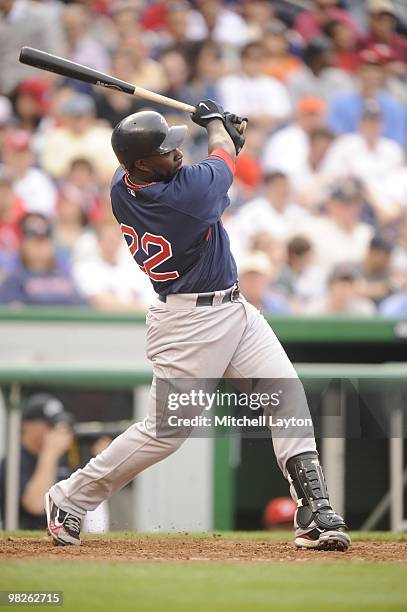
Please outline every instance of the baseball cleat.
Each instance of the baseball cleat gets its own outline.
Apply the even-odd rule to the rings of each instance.
[[[306,533],[296,536],[294,543],[297,548],[322,550],[329,551],[336,551],[345,552],[351,544],[351,540],[349,536],[346,532],[339,530],[323,530],[315,528]]]
[[[44,502],[47,519],[47,523],[48,531],[52,538],[55,545],[81,545],[80,535],[81,519],[72,514],[61,509],[54,503],[49,493],[46,493]]]

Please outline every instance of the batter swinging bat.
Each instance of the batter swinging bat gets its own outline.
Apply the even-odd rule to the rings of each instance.
[[[49,53],[29,47],[22,47],[19,59],[21,63],[59,74],[59,75],[123,92],[190,113],[195,112],[195,107],[187,104],[134,85],[93,69]]]

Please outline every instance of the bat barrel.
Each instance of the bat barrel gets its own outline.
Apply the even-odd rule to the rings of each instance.
[[[95,85],[117,90],[132,95],[138,96],[147,100],[191,113],[195,111],[194,107],[190,105],[167,97],[134,85],[93,69],[60,57],[29,47],[23,47],[20,52],[19,61],[24,64],[55,73],[65,77],[75,79]]]
[[[93,69],[60,57],[52,55],[40,50],[29,47],[23,47],[20,52],[19,61],[24,64],[32,66],[64,76],[68,78],[76,79],[93,84],[121,91],[133,95],[136,89],[134,85],[121,80]]]

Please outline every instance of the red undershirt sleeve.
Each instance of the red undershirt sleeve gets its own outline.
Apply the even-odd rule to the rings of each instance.
[[[222,159],[227,165],[232,174],[234,175],[235,171],[235,163],[231,156],[223,149],[219,148],[217,148],[207,157],[216,157]]]

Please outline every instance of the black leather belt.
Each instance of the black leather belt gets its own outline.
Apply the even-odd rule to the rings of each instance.
[[[201,294],[197,296],[196,302],[196,306],[213,306],[213,301],[216,295],[215,292],[204,295]],[[221,303],[224,304],[230,302],[236,301],[239,297],[240,291],[238,283],[230,290],[229,290],[223,298]],[[167,299],[167,296],[159,295],[158,298],[160,301],[166,303]]]

